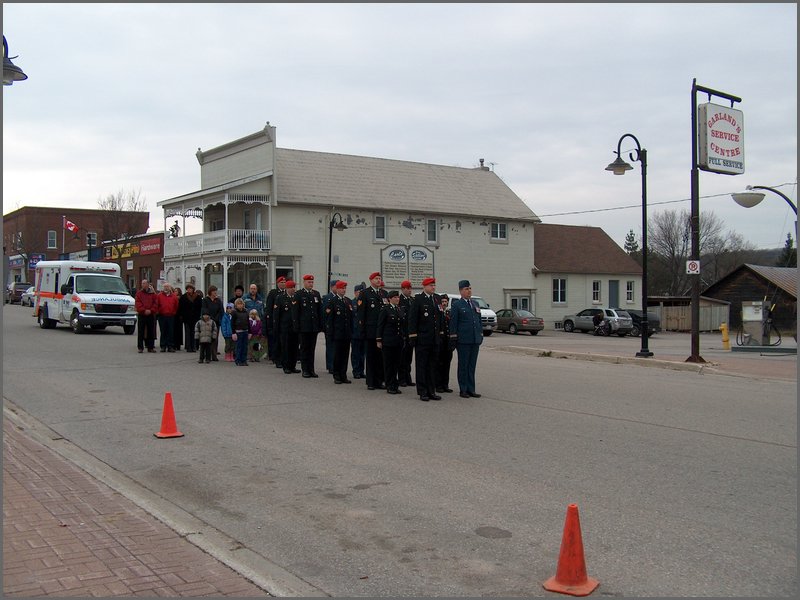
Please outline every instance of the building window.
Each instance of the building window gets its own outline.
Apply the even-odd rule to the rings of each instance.
[[[553,303],[560,304],[566,304],[566,288],[567,280],[562,278],[553,278]]]
[[[511,297],[511,308],[517,310],[530,310],[529,305],[529,298],[526,296],[520,296],[516,297]]]
[[[630,303],[634,303],[634,281],[626,281],[626,302]]]
[[[507,223],[491,223],[491,241],[507,241],[508,238],[507,233]]]
[[[220,218],[218,219],[211,219],[209,222],[209,231],[220,231],[224,229],[224,219]]]
[[[592,283],[592,303],[601,303],[601,281],[595,279]]]
[[[431,244],[438,244],[438,223],[437,219],[427,219],[426,224],[426,243]]]
[[[56,240],[57,232],[54,230],[49,230],[47,233],[47,249],[57,249],[57,238]]]
[[[250,210],[244,210],[243,213],[243,229],[251,229],[251,214]]]
[[[375,217],[374,232],[374,239],[377,241],[386,241],[386,217],[382,215]]]

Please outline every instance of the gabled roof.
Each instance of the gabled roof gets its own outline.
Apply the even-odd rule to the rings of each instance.
[[[796,299],[797,295],[797,269],[793,268],[762,266],[750,264],[743,264],[708,287],[704,293],[719,285],[743,270],[749,270],[765,281],[779,288]]]
[[[359,208],[370,210],[398,210],[428,214],[458,214],[468,216],[522,220],[538,222],[540,218],[493,172],[480,168],[464,168],[368,157],[279,148],[276,148],[276,179],[278,204],[284,203]]]
[[[540,272],[559,273],[624,274],[641,275],[641,266],[635,261],[600,228],[585,226],[574,226],[538,223],[534,225],[534,261],[536,270]]]

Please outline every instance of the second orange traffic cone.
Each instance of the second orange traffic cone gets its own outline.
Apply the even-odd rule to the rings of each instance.
[[[174,413],[172,398],[171,392],[166,392],[162,416],[161,430],[153,435],[158,438],[165,438],[182,437],[184,434],[178,431]]]
[[[543,584],[544,588],[551,591],[576,596],[587,596],[598,587],[599,581],[587,576],[577,504],[568,504],[556,575],[546,580]]]

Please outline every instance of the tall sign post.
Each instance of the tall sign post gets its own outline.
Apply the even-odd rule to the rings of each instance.
[[[699,187],[699,169],[722,174],[735,175],[744,173],[744,147],[743,112],[733,109],[733,104],[742,101],[739,97],[698,85],[693,78],[691,94],[692,159],[691,182],[691,257],[687,264],[687,273],[692,276],[691,297],[691,354],[685,362],[703,363],[707,362],[700,356],[699,336],[701,271],[700,264]],[[730,108],[710,103],[713,95],[730,101]],[[697,92],[708,94],[708,103],[697,107]],[[698,143],[702,146],[698,153]],[[703,119],[698,125],[698,118]]]

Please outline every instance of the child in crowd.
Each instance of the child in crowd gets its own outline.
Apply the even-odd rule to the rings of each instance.
[[[198,363],[211,363],[212,344],[216,344],[217,336],[217,327],[215,322],[211,319],[209,313],[205,312],[200,320],[195,324],[194,337],[199,344],[200,351]]]
[[[248,353],[249,321],[249,317],[242,298],[236,298],[234,302],[234,308],[230,316],[233,335],[232,336],[235,343],[234,352],[234,361],[237,366],[248,366],[247,357]]]
[[[234,342],[232,337],[233,333],[231,319],[234,307],[233,303],[228,303],[226,306],[226,310],[221,320],[220,329],[225,341],[224,348],[226,362],[234,362]]]
[[[260,360],[265,354],[263,330],[263,323],[256,309],[249,310],[249,328],[248,351],[248,360],[255,362],[260,362]]]

